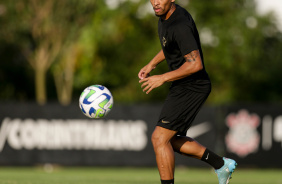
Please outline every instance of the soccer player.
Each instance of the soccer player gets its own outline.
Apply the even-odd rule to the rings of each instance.
[[[175,163],[174,152],[201,160],[211,165],[217,174],[220,184],[224,184],[228,183],[232,173],[237,165],[234,160],[219,156],[191,138],[185,135],[195,117],[211,91],[211,85],[210,80],[204,66],[204,60],[198,32],[194,21],[190,14],[183,8],[175,3],[175,0],[150,0],[154,11],[155,15],[159,17],[158,26],[158,33],[162,48],[150,62],[139,71],[138,76],[144,92],[149,93],[154,89],[162,85],[166,82],[172,82],[168,95],[166,99],[151,139],[154,149],[158,168],[162,184],[174,184],[174,175]],[[148,76],[149,74],[158,64],[166,59],[170,72],[159,75]]]

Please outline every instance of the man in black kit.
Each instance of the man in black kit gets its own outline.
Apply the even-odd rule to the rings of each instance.
[[[175,164],[174,151],[184,155],[199,159],[209,164],[214,168],[219,180],[219,184],[224,184],[228,183],[231,176],[237,165],[234,160],[219,156],[208,149],[191,138],[185,135],[195,117],[206,100],[211,90],[211,85],[210,80],[204,66],[204,60],[198,32],[194,21],[190,14],[183,8],[176,4],[174,0],[150,0],[155,13],[159,17],[158,26],[158,33],[162,48],[160,52],[145,66],[142,68],[138,74],[143,91],[148,94],[151,90],[160,86],[166,82],[172,82],[168,95],[166,99],[154,131],[151,138],[156,157],[156,160],[162,184],[174,184],[174,170]],[[161,75],[157,75],[149,76],[149,74],[158,64],[166,59],[170,71]]]

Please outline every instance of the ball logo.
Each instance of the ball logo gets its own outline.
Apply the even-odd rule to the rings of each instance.
[[[229,128],[229,130],[225,138],[226,145],[228,150],[229,151],[236,154],[240,157],[244,157],[251,153],[253,153],[257,152],[259,145],[260,140],[260,136],[257,130],[257,126],[258,127],[260,123],[260,119],[258,115],[248,113],[248,111],[244,110],[240,110],[237,115],[233,113],[228,115],[226,119],[226,123]]]
[[[94,100],[94,99],[91,101],[89,101],[89,98],[94,94],[95,94],[96,91],[94,90],[90,90],[88,94],[86,96],[83,101],[84,104],[91,104]]]

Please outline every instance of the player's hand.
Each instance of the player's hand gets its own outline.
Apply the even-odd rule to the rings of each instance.
[[[139,83],[142,83],[141,88],[143,88],[143,91],[147,93],[145,94],[149,94],[153,89],[158,87],[162,85],[165,82],[162,76],[163,75],[155,75],[153,76],[147,77],[140,80]]]
[[[139,79],[143,79],[150,76],[150,72],[154,69],[156,68],[150,65],[147,65],[141,69],[138,74]]]

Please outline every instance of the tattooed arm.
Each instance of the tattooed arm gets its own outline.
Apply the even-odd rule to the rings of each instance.
[[[168,72],[161,75],[156,75],[142,79],[138,82],[143,83],[141,86],[142,87],[144,92],[148,93],[155,88],[156,88],[167,82],[178,80],[186,77],[203,69],[202,61],[201,58],[199,50],[195,50],[184,56],[186,62],[180,67],[177,69],[173,71]]]
[[[184,56],[186,62],[179,68],[176,70],[163,74],[163,79],[164,77],[165,82],[173,81],[184,78],[203,69],[202,61],[201,58],[199,50],[195,50]]]

